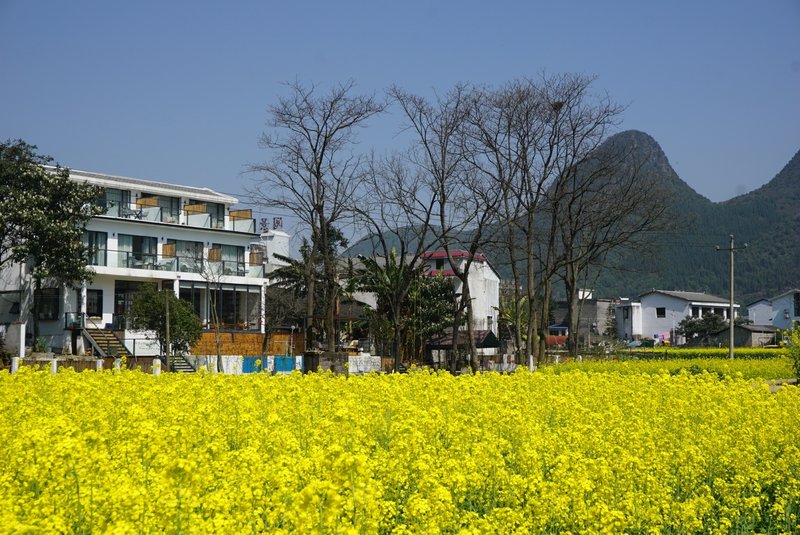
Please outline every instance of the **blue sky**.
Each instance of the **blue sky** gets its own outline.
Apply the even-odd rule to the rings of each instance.
[[[380,92],[393,83],[414,92],[445,91],[459,81],[499,85],[516,77],[568,71],[598,76],[594,87],[627,107],[620,129],[644,130],[659,142],[682,180],[713,201],[721,201],[765,185],[800,148],[800,0],[771,0],[510,2],[504,0],[448,2],[400,1],[84,1],[0,0],[0,139],[23,138],[65,165],[78,169],[213,188],[242,197],[246,165],[267,159],[257,142],[266,127],[267,107],[286,91],[281,82],[296,80],[324,85],[353,79],[361,92]],[[372,123],[361,135],[361,147],[404,148],[395,134],[401,119],[395,111]]]

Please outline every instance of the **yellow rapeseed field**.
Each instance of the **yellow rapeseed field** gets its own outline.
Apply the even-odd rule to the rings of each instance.
[[[15,375],[0,372],[0,531],[10,533],[540,533],[552,532],[593,533],[796,533],[800,511],[800,391],[792,385],[771,393],[765,381],[698,373],[633,374],[542,371],[462,376],[420,371],[402,375],[336,376],[331,374],[226,376],[65,371],[55,375],[24,369]]]

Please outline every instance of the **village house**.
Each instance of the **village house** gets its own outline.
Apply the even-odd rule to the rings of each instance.
[[[800,289],[794,288],[770,299],[773,313],[772,323],[777,329],[786,330],[792,328],[795,322],[800,322]]]
[[[727,299],[700,292],[653,290],[640,295],[638,301],[623,301],[614,307],[617,326],[617,338],[625,340],[637,340],[643,338],[651,338],[662,342],[667,341],[674,345],[685,344],[685,338],[676,335],[675,329],[685,317],[700,318],[707,314],[716,314],[728,320],[730,307]],[[739,305],[734,305],[734,316],[738,309]]]

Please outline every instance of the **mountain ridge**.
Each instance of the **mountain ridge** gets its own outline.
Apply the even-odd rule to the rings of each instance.
[[[639,260],[645,268],[638,273],[629,271],[615,277],[614,270],[600,274],[595,290],[598,295],[631,297],[651,288],[702,291],[718,295],[727,295],[729,290],[729,257],[717,251],[716,246],[726,250],[732,234],[737,247],[747,242],[748,248],[735,254],[735,284],[737,301],[773,296],[800,283],[800,151],[768,182],[757,189],[725,201],[714,202],[701,195],[679,177],[669,163],[666,155],[656,141],[645,132],[627,131],[619,134],[639,156],[654,160],[643,170],[649,173],[656,173],[660,181],[668,187],[673,198],[669,216],[680,223],[672,232],[662,237],[663,243],[659,251],[648,258],[637,258],[635,253],[622,254],[621,263]],[[650,154],[643,153],[639,147],[647,145]]]
[[[604,298],[635,297],[651,289],[692,291],[727,296],[729,291],[729,256],[725,251],[733,234],[736,247],[748,244],[747,249],[735,253],[735,282],[737,303],[750,303],[761,297],[771,298],[791,288],[800,287],[800,149],[770,181],[757,189],[725,201],[714,202],[697,192],[676,173],[664,151],[652,136],[640,130],[626,130],[609,137],[604,144],[623,144],[641,164],[640,172],[663,186],[665,202],[669,202],[668,218],[675,223],[671,230],[654,234],[646,249],[621,251],[588,278],[595,295]],[[356,241],[346,254],[370,254],[371,249],[369,236]],[[509,277],[507,264],[501,256],[491,260],[504,279]]]

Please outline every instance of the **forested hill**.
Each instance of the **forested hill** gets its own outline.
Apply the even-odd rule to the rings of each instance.
[[[736,247],[747,244],[747,249],[735,255],[736,301],[743,305],[761,297],[772,297],[788,289],[800,286],[800,150],[771,181],[759,189],[722,203],[714,203],[700,195],[678,177],[657,142],[643,132],[627,131],[617,135],[649,160],[642,172],[655,173],[673,200],[670,207],[674,227],[670,232],[654,235],[652,239],[654,248],[648,254],[634,253],[623,255],[617,266],[606,266],[595,285],[596,295],[606,297],[632,297],[652,288],[675,290],[702,291],[726,297],[729,290],[729,254],[718,250],[714,247],[728,248],[730,235],[734,234]]]
[[[658,143],[645,132],[630,130],[615,135],[605,142],[630,146],[638,161],[644,162],[640,171],[643,176],[655,177],[663,190],[672,228],[667,232],[654,233],[647,236],[647,249],[624,252],[609,260],[591,277],[587,285],[595,290],[595,296],[604,298],[635,297],[651,289],[695,291],[727,296],[729,291],[729,254],[716,248],[727,248],[732,233],[737,247],[747,244],[747,249],[735,255],[736,301],[743,306],[762,297],[773,297],[788,289],[800,287],[800,150],[779,174],[763,187],[725,202],[715,203],[699,194],[678,176]],[[367,238],[355,243],[346,254],[370,254],[373,246]],[[495,253],[490,253],[490,259],[505,279],[509,276],[507,263]]]

